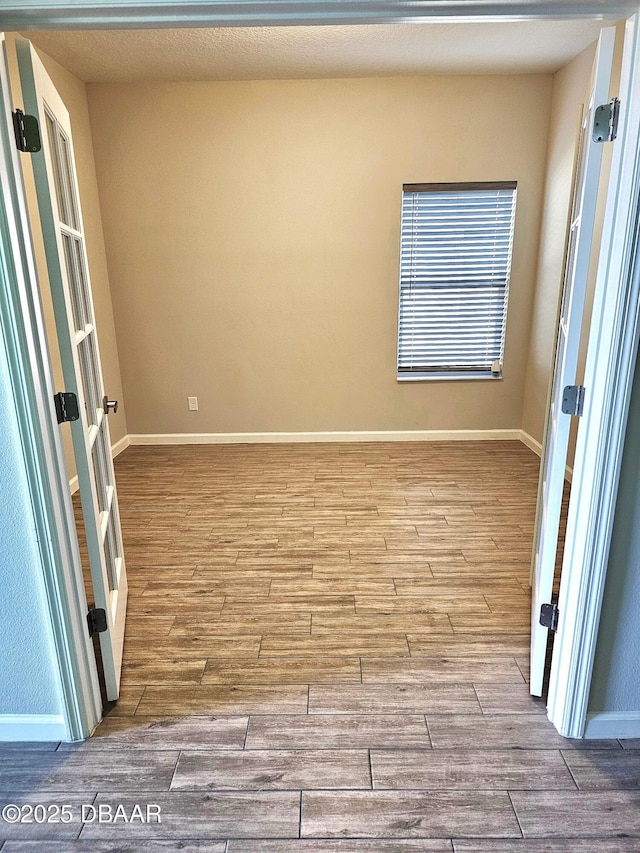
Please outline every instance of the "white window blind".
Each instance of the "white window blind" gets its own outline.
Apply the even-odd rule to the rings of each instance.
[[[398,379],[443,378],[488,378],[501,375],[516,202],[516,182],[468,184],[419,184],[403,186],[398,351]]]

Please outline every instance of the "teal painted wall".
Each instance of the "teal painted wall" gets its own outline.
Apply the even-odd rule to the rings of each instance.
[[[0,610],[0,715],[58,715],[64,713],[50,622],[44,591],[40,558],[21,445],[8,369],[4,337],[0,332],[0,432],[0,577],[1,581]]]
[[[622,467],[598,640],[589,703],[589,713],[614,712],[640,712],[640,369],[636,369],[622,462]]]

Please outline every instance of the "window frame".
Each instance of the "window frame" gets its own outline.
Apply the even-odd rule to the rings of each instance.
[[[403,184],[401,200],[398,301],[396,374],[397,382],[501,380],[503,376],[504,351],[506,336],[509,290],[512,271],[512,260],[515,235],[515,220],[517,203],[518,183],[515,179],[508,181],[482,181],[427,183],[411,183]],[[403,323],[407,325],[406,317],[403,313],[403,292],[407,290],[406,278],[407,272],[403,264],[403,255],[408,247],[405,235],[405,201],[407,196],[422,193],[447,193],[456,194],[477,191],[511,191],[510,220],[508,228],[507,258],[504,262],[504,275],[503,296],[501,305],[502,317],[499,351],[499,359],[493,361],[491,369],[465,368],[459,365],[447,364],[443,358],[442,366],[422,367],[400,367],[403,354],[402,339]],[[496,361],[499,361],[499,370],[494,370]]]

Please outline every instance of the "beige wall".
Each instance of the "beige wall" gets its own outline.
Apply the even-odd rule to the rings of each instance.
[[[111,399],[118,399],[121,405],[116,415],[109,414],[111,439],[114,444],[127,434],[127,427],[115,332],[98,194],[85,84],[39,50],[40,56],[70,115],[90,272],[105,387]],[[22,154],[22,163],[41,290],[56,390],[64,389],[43,245],[30,157]],[[16,34],[7,34],[6,38],[14,105],[22,107],[22,101],[15,48]],[[75,476],[75,470],[69,425],[62,425],[69,477]]]
[[[535,276],[552,78],[546,75],[120,85],[98,84],[87,87],[119,350],[130,433],[520,428]],[[517,220],[503,381],[397,383],[395,373],[400,202],[402,182],[508,180],[519,181]],[[187,411],[187,395],[199,396],[200,412]]]

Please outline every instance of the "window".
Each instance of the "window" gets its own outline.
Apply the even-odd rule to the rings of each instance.
[[[516,200],[516,182],[500,183],[416,184],[403,186],[398,347],[398,380],[433,379],[500,378],[502,367]]]

